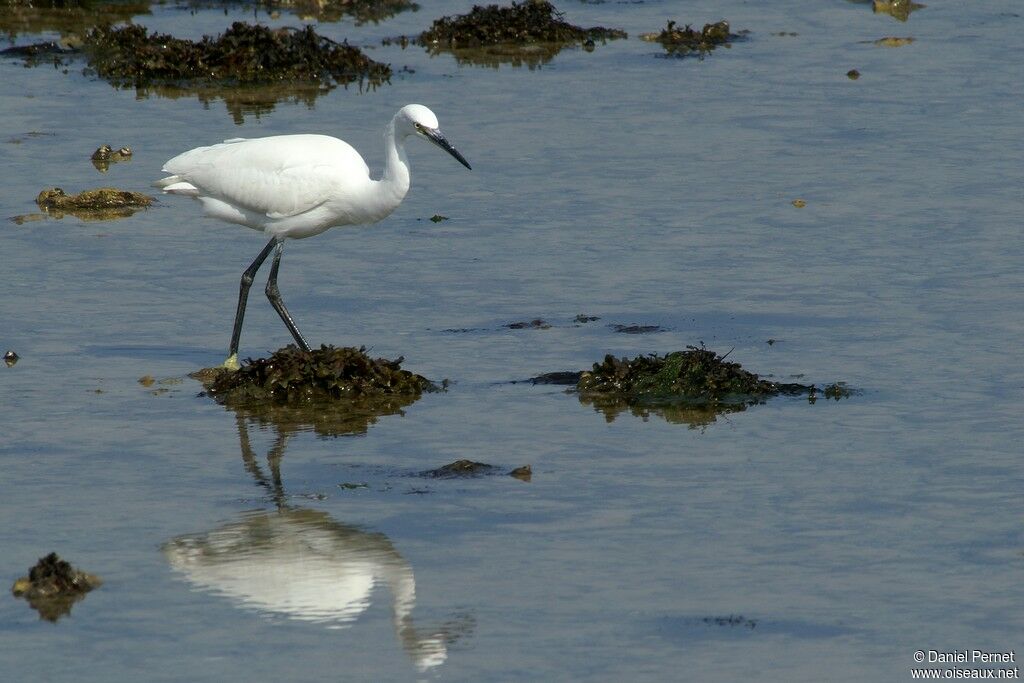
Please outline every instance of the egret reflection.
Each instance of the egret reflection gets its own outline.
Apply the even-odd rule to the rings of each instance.
[[[237,420],[243,463],[258,485],[268,492],[277,509],[244,512],[238,519],[207,532],[177,536],[164,544],[162,550],[170,565],[196,589],[222,596],[241,607],[264,614],[336,628],[351,626],[375,601],[390,596],[392,623],[398,640],[420,673],[445,663],[449,645],[472,630],[472,616],[462,614],[435,628],[417,628],[413,616],[416,600],[416,585],[413,569],[386,535],[336,521],[325,512],[288,505],[280,467],[290,432],[279,430],[267,454],[268,473],[260,463],[250,442],[247,416],[239,412]]]
[[[170,565],[196,588],[224,596],[239,606],[266,614],[338,628],[354,623],[383,592],[377,587],[384,586],[390,595],[393,626],[400,643],[421,673],[446,661],[448,645],[468,629],[467,618],[433,629],[419,629],[412,618],[417,594],[413,569],[384,534],[340,523],[322,511],[286,508],[274,511],[254,511],[243,514],[240,519],[205,533],[178,536],[162,546]]]

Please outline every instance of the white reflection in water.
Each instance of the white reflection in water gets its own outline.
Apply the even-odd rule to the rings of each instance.
[[[206,533],[176,537],[165,544],[162,550],[173,568],[178,571],[195,587],[222,595],[244,607],[339,629],[357,619],[382,592],[373,589],[382,583],[391,595],[393,625],[401,644],[421,672],[442,664],[447,658],[448,635],[445,629],[418,630],[411,619],[417,595],[413,570],[384,534],[368,532],[337,522],[321,511],[288,508],[275,511],[246,513],[242,519]]]

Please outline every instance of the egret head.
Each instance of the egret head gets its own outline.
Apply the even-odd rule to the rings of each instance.
[[[468,169],[472,168],[466,160],[448,141],[439,129],[439,124],[437,118],[429,108],[418,104],[409,104],[402,108],[395,117],[395,132],[397,136],[404,137],[412,135],[426,139],[450,154]]]

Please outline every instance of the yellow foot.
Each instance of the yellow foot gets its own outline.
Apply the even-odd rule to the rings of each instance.
[[[237,353],[228,357],[223,363],[222,367],[228,370],[236,371],[240,369],[240,364],[237,357]]]

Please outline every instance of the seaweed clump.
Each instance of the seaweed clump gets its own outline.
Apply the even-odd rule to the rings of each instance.
[[[645,420],[653,413],[673,423],[685,423],[693,427],[702,427],[714,422],[719,414],[739,412],[752,405],[763,403],[770,397],[782,395],[807,395],[812,404],[819,394],[813,385],[773,382],[746,370],[738,363],[726,361],[726,356],[702,347],[688,346],[686,350],[662,355],[652,354],[629,359],[608,355],[590,371],[582,372],[576,385],[579,400],[604,413],[606,420],[611,421],[621,412],[628,410]],[[840,388],[827,391],[826,397],[837,399],[851,395],[844,385],[831,385]]]
[[[324,346],[307,353],[290,344],[264,359],[247,359],[238,371],[219,368],[203,370],[191,375],[202,383],[207,394],[238,415],[240,431],[244,420],[272,427],[282,439],[297,431],[311,430],[320,435],[332,437],[363,433],[383,415],[402,414],[402,409],[418,400],[423,393],[443,390],[444,382],[440,387],[422,376],[400,368],[402,360],[371,359],[362,348]]]
[[[509,6],[490,5],[473,7],[467,14],[442,17],[434,21],[430,27],[413,40],[433,52],[452,51],[458,61],[494,66],[502,62],[509,62],[516,66],[526,63],[531,68],[548,61],[564,47],[577,42],[588,50],[594,49],[595,42],[626,38],[628,34],[621,30],[602,27],[583,28],[566,22],[560,12],[547,0],[526,0]],[[399,39],[404,45],[409,39]]]
[[[744,402],[749,399],[758,399],[782,393],[785,387],[790,391],[803,385],[783,385],[762,379],[757,375],[746,370],[738,363],[730,362],[712,350],[688,345],[687,350],[670,353],[664,356],[657,355],[639,356],[631,360],[607,355],[602,362],[594,364],[592,371],[582,373],[576,388],[582,393],[615,394],[630,402],[648,403],[678,399],[707,404]]]
[[[420,34],[419,38],[425,44],[444,44],[451,48],[460,47],[476,47],[506,43],[522,44],[548,42],[556,43],[623,38],[628,37],[624,31],[599,27],[585,29],[568,23],[550,2],[543,0],[529,0],[506,7],[494,5],[476,6],[468,14],[443,17],[434,21],[431,28]]]
[[[41,618],[53,622],[68,614],[74,604],[84,598],[85,594],[101,585],[102,581],[96,576],[78,570],[52,552],[41,559],[29,570],[28,576],[17,579],[12,588],[13,595],[25,598],[33,608],[39,612]]]
[[[311,27],[271,29],[265,26],[236,22],[219,37],[206,36],[197,42],[158,33],[150,34],[144,26],[132,25],[115,28],[108,26],[97,27],[86,34],[83,47],[91,68],[101,77],[116,85],[142,87],[156,83],[173,84],[185,81],[230,84],[248,83],[334,81],[343,84],[368,81],[372,88],[390,80],[390,66],[371,60],[357,48],[318,35]]]
[[[694,30],[689,24],[680,29],[675,21],[669,20],[665,29],[659,33],[651,36],[651,39],[661,44],[665,50],[668,56],[683,57],[695,55],[701,58],[721,45],[729,46],[730,41],[737,39],[739,35],[731,33],[729,23],[724,20],[710,24],[705,24],[701,31]]]
[[[529,482],[532,471],[530,464],[505,472],[497,466],[465,459],[461,459],[438,468],[418,473],[420,477],[445,479],[456,478],[469,478],[484,475],[505,474]]]
[[[59,219],[66,213],[87,221],[101,221],[127,217],[139,210],[148,207],[154,199],[142,193],[107,187],[84,191],[70,196],[60,187],[42,190],[36,198],[37,205],[49,215]]]
[[[257,400],[278,403],[303,403],[357,399],[361,400],[394,395],[418,397],[425,391],[436,390],[436,386],[425,378],[400,367],[401,360],[373,359],[365,353],[365,348],[323,346],[307,353],[292,344],[275,352],[268,358],[248,359],[240,369],[235,371],[224,369],[216,372],[207,387],[208,393],[218,401]]]

